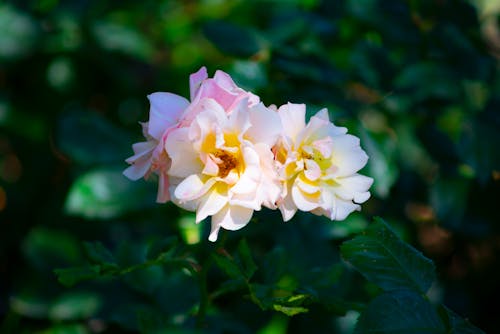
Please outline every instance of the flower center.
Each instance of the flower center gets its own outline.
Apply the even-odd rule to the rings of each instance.
[[[223,150],[216,150],[213,154],[217,159],[216,163],[219,169],[218,176],[222,178],[226,177],[232,169],[236,168],[238,165],[238,160],[235,156],[228,152]]]

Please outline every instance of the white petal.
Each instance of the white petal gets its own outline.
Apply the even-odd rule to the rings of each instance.
[[[304,161],[305,165],[305,169],[304,174],[309,180],[314,181],[318,179],[321,175],[321,170],[319,166],[314,160],[310,159],[305,159]]]
[[[194,174],[189,176],[182,181],[175,189],[174,196],[180,201],[186,201],[194,199],[204,194],[199,194],[204,187],[206,182],[205,178],[198,174]]]
[[[298,208],[303,211],[309,211],[313,210],[319,206],[320,195],[319,193],[315,194],[308,194],[304,192],[295,184],[293,185],[291,194],[294,202]]]
[[[336,176],[348,176],[354,174],[366,165],[368,157],[359,145],[359,138],[348,134],[340,136],[334,137],[332,144],[333,149],[332,156],[332,161],[335,166],[337,166]]]
[[[335,179],[341,186],[343,188],[352,193],[352,197],[348,199],[353,199],[357,203],[362,203],[369,199],[370,195],[368,191],[373,183],[373,179],[369,177],[360,174],[356,174],[348,177],[340,178]]]
[[[301,130],[302,131],[306,127],[305,120],[306,108],[305,104],[298,104],[288,103],[288,104],[281,106],[278,111],[282,124],[284,133],[294,141]]]
[[[334,210],[332,213],[331,219],[334,220],[340,221],[345,219],[348,215],[354,211],[358,211],[360,210],[360,206],[356,204],[355,204],[351,201],[347,201],[337,198],[335,202]]]
[[[169,175],[176,177],[186,177],[190,175],[199,173],[204,169],[199,158],[199,154],[195,151],[191,142],[189,141],[188,136],[189,128],[180,128],[172,131],[167,138],[165,148],[172,161],[169,171]]]
[[[148,131],[151,136],[159,140],[167,128],[174,126],[178,122],[180,115],[185,108],[189,105],[189,101],[182,97],[177,95],[165,92],[159,92],[148,95],[148,98],[151,103],[148,127]]]
[[[275,145],[282,132],[282,127],[280,117],[277,113],[267,108],[261,102],[259,104],[249,109],[249,113],[251,126],[245,134],[245,138],[249,138],[253,142],[265,143],[271,147]]]
[[[320,189],[319,184],[318,186],[317,182],[311,181],[307,178],[306,178],[301,175],[300,175],[296,178],[295,183],[302,191],[306,193],[311,194],[317,193]]]
[[[212,188],[202,197],[196,212],[196,222],[200,222],[207,217],[215,214],[221,210],[228,202],[227,187],[225,184],[217,183],[212,186]]]
[[[291,193],[291,189],[289,186],[289,189],[286,195],[279,201],[278,206],[283,218],[284,223],[285,222],[291,219],[295,214],[297,210],[298,209],[293,200]]]
[[[254,210],[234,205],[227,205],[224,209],[220,211],[212,217],[212,223],[216,223],[218,226],[222,227],[227,230],[238,230],[244,227],[250,220],[252,216]]]

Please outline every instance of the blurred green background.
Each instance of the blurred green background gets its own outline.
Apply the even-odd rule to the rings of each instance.
[[[0,331],[18,333],[147,333],[159,328],[187,332],[195,329],[197,309],[206,307],[207,331],[218,333],[351,332],[362,305],[378,291],[340,261],[339,244],[366,227],[372,216],[382,216],[408,241],[436,262],[438,280],[429,293],[429,299],[444,304],[488,333],[497,330],[500,293],[500,107],[500,2],[493,0],[382,0],[182,1],[22,0],[0,2],[0,320]],[[230,73],[239,85],[260,95],[265,104],[308,103],[309,115],[326,106],[335,124],[345,126],[358,137],[371,159],[363,173],[375,178],[371,198],[359,212],[340,223],[303,213],[284,225],[278,213],[263,209],[245,229],[225,235],[226,248],[232,251],[244,236],[259,268],[256,281],[295,291],[321,291],[308,312],[290,318],[276,311],[262,310],[217,269],[207,270],[204,290],[193,273],[217,247],[207,241],[209,222],[195,225],[193,216],[171,205],[155,204],[155,182],[131,182],[121,176],[125,159],[132,154],[131,144],[141,140],[139,121],[147,120],[149,106],[145,96],[155,91],[168,91],[188,97],[188,75],[205,65],[212,75],[218,68]],[[189,270],[176,264],[144,266],[115,278],[100,278],[65,287],[58,281],[53,269],[85,265],[97,257],[123,267],[143,264],[157,246],[173,244]],[[200,295],[209,292],[210,305],[199,305]],[[101,241],[84,246],[83,241]]]

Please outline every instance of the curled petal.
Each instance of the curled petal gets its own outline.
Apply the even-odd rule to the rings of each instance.
[[[208,78],[206,67],[202,66],[196,73],[191,74],[189,79],[190,85],[190,97],[191,101],[195,100],[195,97],[203,81]]]

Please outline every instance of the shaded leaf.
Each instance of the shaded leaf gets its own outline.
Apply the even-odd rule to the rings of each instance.
[[[363,234],[356,237],[349,241],[343,243],[341,247],[342,256],[370,281],[386,291],[391,291],[403,289],[409,289],[423,293],[427,292],[435,278],[435,270],[433,262],[425,257],[418,251],[398,238],[394,232],[383,220],[379,218],[372,223]]]
[[[241,27],[225,21],[213,21],[205,25],[204,32],[207,38],[223,53],[240,57],[249,57],[259,52],[262,48],[262,44],[255,32],[247,28]]]
[[[80,164],[85,166],[99,164],[107,164],[115,162],[122,162],[127,157],[133,154],[130,145],[131,140],[127,133],[110,122],[99,114],[88,111],[72,110],[63,114],[59,121],[58,128],[58,147],[73,160]]]
[[[98,271],[93,269],[93,267],[87,266],[83,266],[79,267],[75,267],[60,269],[55,269],[54,271],[60,283],[68,287],[72,286],[80,282],[87,280],[93,279],[99,277]]]
[[[383,294],[375,298],[361,315],[356,326],[355,333],[363,334],[367,333],[380,334],[409,334],[446,333],[446,329],[433,306],[419,294],[415,292],[406,290],[401,290],[390,293]]]

